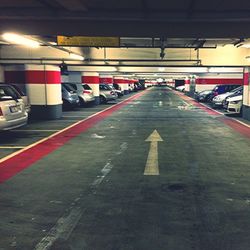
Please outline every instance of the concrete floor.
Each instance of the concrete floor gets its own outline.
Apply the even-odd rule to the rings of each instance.
[[[249,222],[250,208],[250,139],[223,122],[222,115],[213,115],[190,103],[165,87],[148,89],[140,98],[134,100],[82,133],[74,137],[66,143],[0,185],[0,249],[32,249],[43,250],[47,249],[70,250],[176,250],[250,250],[250,226]],[[41,123],[32,123],[21,131],[8,132],[13,136],[1,135],[1,145],[16,145],[25,146],[55,132],[35,130],[60,130],[71,123],[103,109],[103,105],[73,112],[67,112],[61,120]],[[144,141],[156,128],[164,142],[158,142],[159,175],[143,175],[151,142]],[[0,149],[2,157],[17,149]]]

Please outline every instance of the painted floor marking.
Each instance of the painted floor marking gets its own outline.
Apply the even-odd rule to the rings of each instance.
[[[54,227],[52,227],[46,236],[36,245],[35,250],[49,250],[57,239],[61,239],[66,240],[68,239],[81,218],[84,213],[86,209],[79,204],[81,200],[81,198],[76,198],[77,202],[72,206],[67,214],[62,217],[58,219]],[[108,160],[95,179],[91,184],[90,186],[91,188],[92,194],[96,194],[97,190],[100,185],[111,171],[113,168],[112,159],[108,159]],[[127,148],[127,142],[123,142],[120,146],[120,149],[114,155],[118,155],[124,152]]]
[[[207,112],[209,114],[218,116],[219,115],[220,115],[219,120],[230,127],[236,131],[249,138],[250,138],[250,126],[247,124],[237,119],[225,116],[224,113],[218,111],[213,109],[202,103],[200,103],[196,102],[193,98],[186,96],[175,91],[172,91],[181,98],[190,102],[194,105],[201,108]]]
[[[148,92],[147,90],[146,90],[128,98],[116,104],[96,113],[65,128],[30,145],[25,148],[11,154],[1,159],[0,160],[0,183],[5,181],[23,170],[52,152],[62,146],[70,140],[74,138],[81,133],[89,129],[109,116],[116,111],[123,107],[127,105],[132,101],[135,100]]]
[[[49,130],[39,129],[25,129],[27,130],[23,129],[24,130],[19,129],[11,130],[14,132],[54,132],[61,131],[57,129],[58,130],[53,129]]]
[[[27,146],[0,146],[0,149],[22,149],[26,147]]]
[[[144,171],[144,175],[159,175],[159,171],[158,156],[158,142],[162,142],[163,140],[157,131],[158,130],[154,130],[149,137],[144,141],[149,142],[150,142],[150,147],[147,159],[146,165]]]

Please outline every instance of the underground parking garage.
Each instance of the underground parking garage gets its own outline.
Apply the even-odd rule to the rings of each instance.
[[[246,250],[250,248],[248,216],[250,212],[250,84],[249,78],[250,38],[248,14],[250,7],[248,0],[235,3],[222,1],[179,1],[172,2],[140,0],[121,2],[114,1],[52,0],[0,1],[0,219],[0,249],[73,250],[126,250],[130,249],[199,250]]]

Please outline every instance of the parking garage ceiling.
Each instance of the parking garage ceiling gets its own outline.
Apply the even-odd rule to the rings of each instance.
[[[125,1],[109,0],[105,1],[95,0],[21,0],[0,0],[0,28],[2,31],[10,29],[14,31],[18,30],[23,33],[37,35],[55,35],[59,34],[68,35],[122,36],[129,37],[170,37],[174,38],[193,37],[197,38],[202,37],[212,38],[217,37],[228,37],[233,38],[250,37],[250,18],[249,14],[250,8],[250,2],[247,0],[234,1],[218,0],[202,1],[194,0],[178,0],[174,1],[156,0],[152,1],[146,0],[129,0]]]

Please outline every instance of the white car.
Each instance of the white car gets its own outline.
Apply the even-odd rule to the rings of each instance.
[[[221,107],[223,104],[224,100],[228,97],[236,95],[241,95],[243,92],[243,86],[241,86],[237,88],[232,90],[229,92],[224,93],[216,96],[212,99],[212,103],[213,107]]]
[[[19,93],[12,87],[8,85],[2,84],[0,86],[0,130],[8,130],[16,128],[23,126],[27,124],[28,117],[28,113],[26,112],[25,105]]]
[[[228,103],[227,112],[234,113],[241,113],[242,109],[243,99],[243,95],[239,95],[237,96],[231,97],[227,99]]]
[[[176,87],[176,90],[183,92],[185,91],[185,85],[181,85],[181,86]]]

